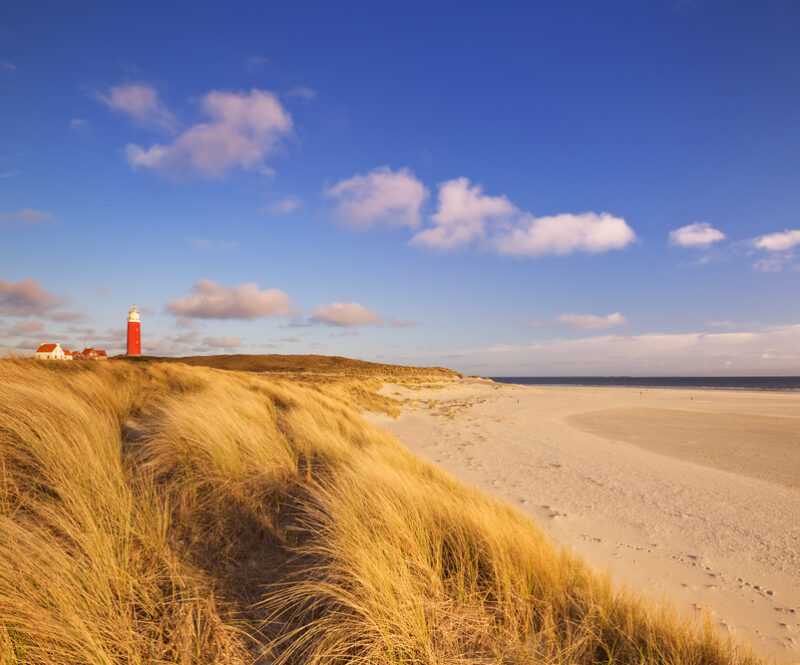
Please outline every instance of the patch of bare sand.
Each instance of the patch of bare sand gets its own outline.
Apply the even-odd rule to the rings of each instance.
[[[782,417],[723,412],[701,413],[682,410],[646,408],[617,408],[575,415],[569,418],[569,424],[609,440],[630,443],[658,453],[800,489],[800,417]]]
[[[617,580],[653,596],[672,598],[682,609],[709,608],[716,623],[779,662],[800,662],[800,490],[796,489],[799,453],[796,436],[800,422],[800,395],[727,391],[643,390],[632,388],[541,387],[505,385],[466,379],[433,392],[386,386],[387,393],[408,400],[405,413],[396,420],[374,415],[369,418],[394,433],[411,450],[434,461],[454,475],[515,504],[543,524],[555,540],[571,548],[597,567],[609,569]]]

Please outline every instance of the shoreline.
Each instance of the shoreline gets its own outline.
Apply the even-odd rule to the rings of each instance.
[[[404,445],[459,478],[517,506],[543,526],[556,543],[569,547],[597,568],[610,570],[616,581],[656,598],[670,596],[684,612],[707,606],[716,625],[753,646],[757,653],[784,662],[800,662],[800,523],[800,484],[794,487],[796,468],[786,462],[787,452],[796,451],[792,459],[800,458],[800,406],[790,392],[709,390],[693,396],[698,389],[524,385],[465,379],[442,389],[415,391],[387,384],[384,392],[410,401],[398,420],[372,415],[368,418],[397,436]],[[750,437],[766,428],[771,432],[760,460],[762,477],[754,477],[751,457],[760,451],[746,448]],[[724,457],[727,450],[739,451],[739,455]],[[739,444],[725,446],[738,435]],[[740,420],[725,428],[730,417]],[[686,432],[677,437],[683,420]]]
[[[574,377],[578,379],[588,379],[585,383],[569,382],[570,377],[486,377],[481,380],[486,380],[503,385],[511,385],[523,387],[550,387],[623,388],[657,390],[691,390],[735,392],[770,393],[787,394],[800,394],[800,386],[796,387],[780,388],[745,386],[684,385],[670,385],[641,382],[621,383],[592,383],[587,381],[593,378],[601,379],[606,377]],[[534,382],[526,383],[520,383],[511,379],[525,379],[534,378]],[[537,380],[548,379],[557,379],[546,383],[535,382]],[[640,377],[607,377],[613,379],[622,378],[636,379]],[[800,377],[782,377],[796,380],[800,385]],[[680,378],[718,378],[716,377],[676,377]],[[732,377],[736,378],[773,378],[771,377]],[[647,378],[672,378],[670,377],[643,377]]]

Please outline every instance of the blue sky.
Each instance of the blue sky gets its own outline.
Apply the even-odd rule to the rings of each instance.
[[[142,310],[143,347],[147,353],[327,353],[390,362],[443,365],[484,375],[800,373],[800,42],[794,37],[800,14],[797,2],[696,2],[432,3],[236,3],[206,7],[191,3],[4,3],[0,26],[0,350],[24,354],[44,340],[123,351],[126,312],[134,301]]]

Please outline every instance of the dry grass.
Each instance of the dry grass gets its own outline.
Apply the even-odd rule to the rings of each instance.
[[[464,487],[436,468],[415,458],[389,435],[363,421],[352,402],[392,412],[398,405],[376,394],[377,380],[302,383],[243,373],[164,363],[44,363],[0,360],[0,663],[462,663],[614,663],[725,664],[758,662],[712,632],[615,588],[572,556],[554,547],[534,524],[512,508]]]
[[[143,356],[133,357],[119,356],[114,359],[145,364],[152,362],[175,362],[183,364],[221,369],[284,375],[294,378],[309,378],[316,382],[326,378],[339,378],[343,376],[374,377],[385,379],[400,379],[409,383],[417,382],[438,381],[461,377],[459,373],[449,369],[440,367],[409,367],[364,361],[335,356],[311,355],[285,355],[277,354],[257,355],[236,354],[228,355],[176,357],[165,357]]]

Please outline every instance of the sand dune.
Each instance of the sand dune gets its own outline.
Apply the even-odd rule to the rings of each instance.
[[[750,643],[763,655],[776,656],[779,662],[800,662],[800,396],[795,394],[607,388],[510,386],[465,380],[443,390],[414,391],[388,386],[386,390],[410,399],[408,411],[396,421],[386,417],[371,416],[414,451],[439,463],[446,470],[514,503],[546,525],[554,539],[571,547],[599,568],[610,568],[616,579],[656,595],[669,594],[682,608],[710,607],[714,621]]]

